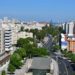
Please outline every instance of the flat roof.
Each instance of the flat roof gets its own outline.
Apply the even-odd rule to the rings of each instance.
[[[32,59],[32,63],[30,69],[42,69],[45,70],[43,69],[47,70],[50,69],[50,63],[51,61],[49,56],[49,58],[47,57],[35,57]]]

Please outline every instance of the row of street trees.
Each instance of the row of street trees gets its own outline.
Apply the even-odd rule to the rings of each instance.
[[[44,48],[37,48],[36,44],[34,43],[34,39],[32,38],[27,38],[25,39],[21,38],[17,41],[17,45],[15,45],[19,48],[12,54],[14,55],[11,55],[10,62],[8,67],[8,71],[11,73],[13,73],[15,70],[16,69],[22,68],[20,67],[24,64],[23,63],[24,58],[31,58],[36,56],[37,57],[47,56],[48,54],[47,50]]]

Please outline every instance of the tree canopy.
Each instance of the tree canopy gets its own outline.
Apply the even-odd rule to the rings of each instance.
[[[20,48],[15,51],[15,52],[19,54],[22,59],[24,59],[26,55],[26,50],[24,48]]]
[[[16,70],[14,69],[16,69],[14,65],[10,64],[9,63],[8,70],[11,74]]]
[[[10,59],[10,63],[16,67],[16,68],[20,68],[22,65],[21,59],[22,61],[22,59],[18,53],[14,53],[11,57]]]
[[[6,73],[4,69],[1,73],[1,75],[6,75]]]

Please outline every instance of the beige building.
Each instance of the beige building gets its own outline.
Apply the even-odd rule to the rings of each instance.
[[[18,32],[17,35],[17,39],[22,38],[26,38],[30,37],[33,38],[33,33],[29,32]]]
[[[49,26],[49,24],[42,22],[29,22],[31,23],[22,24],[21,26],[25,27],[23,28],[26,29],[30,29],[28,30],[32,29],[35,29],[42,30],[42,27],[47,26],[45,25]]]

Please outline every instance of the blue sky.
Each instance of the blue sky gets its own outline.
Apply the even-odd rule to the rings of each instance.
[[[1,18],[5,16],[11,17],[14,18],[14,17],[20,19],[31,20],[35,20],[46,21],[44,20],[48,21],[52,20],[57,22],[62,21],[64,21],[75,20],[75,0],[0,0],[0,16]]]

